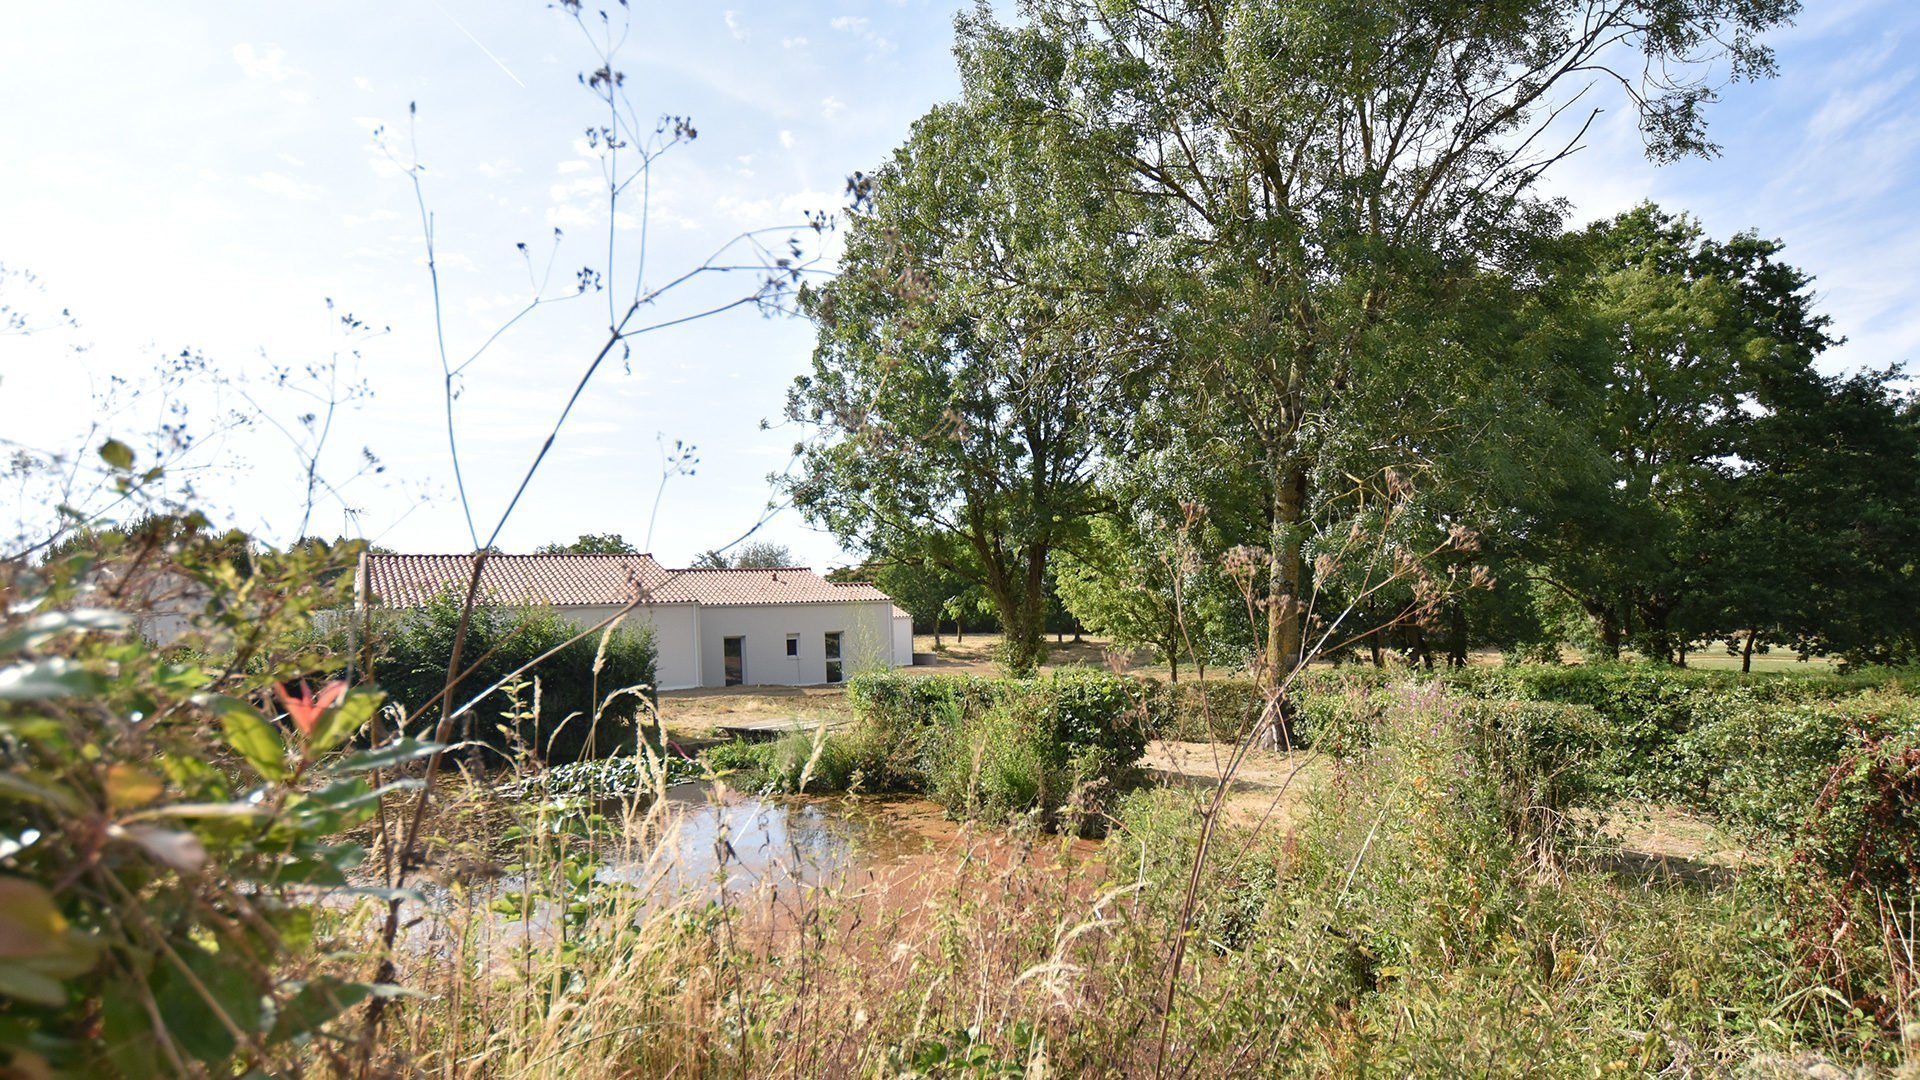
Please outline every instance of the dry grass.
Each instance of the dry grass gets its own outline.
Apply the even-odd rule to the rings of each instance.
[[[1330,780],[1332,766],[1325,756],[1306,751],[1282,752],[1250,749],[1234,777],[1222,810],[1229,824],[1269,830],[1271,835],[1283,837],[1291,834],[1304,818],[1310,797]],[[1225,744],[1158,740],[1149,743],[1142,765],[1157,784],[1194,792],[1197,800],[1205,800],[1217,787],[1232,747]]]
[[[843,686],[748,686],[744,687],[707,688],[662,692],[659,696],[661,718],[670,735],[697,738],[711,734],[716,727],[749,726],[777,719],[838,722],[852,717]]]
[[[1033,834],[978,831],[929,820],[921,807],[880,805],[866,809],[899,822],[916,841],[848,871],[796,885],[801,876],[764,875],[757,886],[735,891],[687,886],[679,873],[673,820],[631,810],[608,864],[619,866],[618,887],[572,885],[581,851],[567,852],[550,837],[527,846],[527,879],[549,894],[574,897],[571,912],[540,903],[531,919],[502,917],[480,891],[451,890],[407,955],[401,981],[424,992],[400,1009],[385,1065],[390,1074],[460,1077],[631,1077],[673,1075],[841,1076],[900,1073],[916,1052],[970,1026],[1004,1035],[1019,1025],[1069,1024],[1075,992],[1058,964],[1064,944],[1103,932],[1096,848]]]

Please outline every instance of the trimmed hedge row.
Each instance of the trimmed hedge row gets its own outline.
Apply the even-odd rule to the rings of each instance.
[[[1788,845],[1797,857],[1845,880],[1910,896],[1920,892],[1920,695],[1920,680],[1912,670],[1753,676],[1639,664],[1569,666],[1521,665],[1459,670],[1433,676],[1350,668],[1304,673],[1290,692],[1291,737],[1344,760],[1368,752],[1393,709],[1406,707],[1408,693],[1446,693],[1453,703],[1442,712],[1461,728],[1441,735],[1463,737],[1475,763],[1503,790],[1513,836],[1544,839],[1570,808],[1604,808],[1626,798],[1676,803]],[[1263,704],[1257,686],[1242,680],[1143,689],[1150,729],[1158,737],[1228,741],[1246,737]]]
[[[921,791],[958,815],[996,820],[1032,813],[1049,825],[1100,831],[1112,796],[1128,781],[1144,751],[1148,735],[1146,683],[1090,670],[1029,679],[988,679],[969,676],[914,677],[884,672],[857,677],[848,684],[857,726],[849,738],[860,761],[861,778],[870,788]]]
[[[1530,844],[1545,844],[1569,810],[1637,798],[1676,802],[1782,841],[1827,872],[1912,894],[1920,839],[1920,699],[1907,695],[1913,676],[1902,672],[1752,678],[1641,665],[1473,669],[1428,679],[1354,668],[1307,672],[1290,691],[1289,738],[1346,760],[1368,752],[1393,709],[1405,710],[1411,694],[1448,703],[1432,712],[1458,729],[1434,733],[1438,742],[1457,741],[1501,791],[1508,833]],[[1032,814],[1048,824],[1099,830],[1150,738],[1244,739],[1265,706],[1258,686],[1242,679],[1172,684],[1087,671],[1023,680],[882,674],[857,677],[848,687],[858,724],[817,754],[797,742],[767,763],[779,782],[791,787],[808,761],[812,788],[922,791],[959,815],[997,820]]]
[[[1845,674],[1743,676],[1730,672],[1703,672],[1648,663],[1567,666],[1515,665],[1450,672],[1444,679],[1452,687],[1475,698],[1544,701],[1590,707],[1609,723],[1612,796],[1678,802],[1719,813],[1716,784],[1759,746],[1787,738],[1799,744],[1794,752],[1804,764],[1836,761],[1832,734],[1845,726],[1838,717],[1811,724],[1792,720],[1782,711],[1797,707],[1817,713],[1871,691],[1897,696],[1914,688],[1913,672],[1881,669]],[[1734,744],[1734,733],[1752,745],[1744,749]]]

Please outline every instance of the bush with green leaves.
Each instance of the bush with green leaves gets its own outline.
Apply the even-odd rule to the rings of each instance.
[[[1920,880],[1920,719],[1920,699],[1883,690],[1835,701],[1808,701],[1770,704],[1733,714],[1689,733],[1684,746],[1705,777],[1692,804],[1739,830],[1789,843],[1806,861],[1833,876],[1911,896]]]
[[[965,676],[912,677],[889,673],[859,676],[849,686],[857,724],[846,745],[861,761],[862,776],[874,789],[921,790],[956,814],[999,820],[1032,813],[1049,826],[1065,824],[1090,832],[1102,829],[1108,802],[1126,784],[1146,745],[1151,697],[1148,685],[1138,680],[1081,669],[1033,679],[983,679]]]
[[[1863,669],[1843,674],[1824,673],[1747,675],[1642,664],[1524,665],[1461,669],[1443,676],[1447,685],[1476,698],[1550,702],[1591,708],[1606,724],[1610,754],[1603,781],[1615,797],[1675,802],[1718,813],[1717,791],[1730,770],[1746,769],[1758,751],[1795,770],[1787,785],[1822,776],[1833,761],[1833,735],[1843,726],[1840,718],[1822,722],[1808,717],[1873,691],[1900,697],[1915,684],[1914,672],[1897,669]],[[1766,748],[1781,743],[1778,754]]]
[[[1201,875],[1192,918],[1181,921],[1200,809],[1191,793],[1174,787],[1137,792],[1125,799],[1103,853],[1111,879],[1133,883],[1134,917],[1151,930],[1130,941],[1157,958],[1169,934],[1189,935],[1189,985],[1202,1010],[1185,1018],[1181,1037],[1199,1043],[1217,1029],[1231,1050],[1252,1039],[1273,1050],[1287,1075],[1448,1075],[1550,1066],[1569,1075],[1740,1073],[1742,1064],[1815,1046],[1836,1060],[1892,1064],[1902,1056],[1898,1032],[1855,1003],[1898,991],[1899,977],[1871,935],[1828,936],[1810,946],[1795,909],[1835,895],[1759,867],[1723,880],[1634,875],[1582,859],[1541,860],[1555,843],[1514,807],[1578,800],[1578,792],[1553,790],[1577,776],[1599,718],[1589,710],[1552,704],[1479,701],[1408,682],[1393,690],[1365,747],[1356,749],[1311,797],[1311,810],[1289,834],[1241,830],[1229,823]],[[1852,982],[1842,987],[1808,960],[1815,953],[1836,958]]]
[[[317,657],[274,648],[317,612],[342,602],[323,552],[262,553],[238,567],[219,543],[202,543],[188,529],[166,546],[105,541],[97,552],[74,552],[34,567],[0,566],[0,822],[0,1070],[11,1075],[282,1075],[321,1063],[344,1072],[350,1044],[328,1033],[343,1010],[392,988],[369,984],[363,943],[335,940],[328,904],[369,891],[350,887],[347,874],[366,852],[344,836],[374,815],[382,797],[420,782],[392,777],[395,769],[435,748],[404,738],[355,751],[351,745],[382,704],[378,691],[336,683],[309,693],[297,681]],[[113,594],[96,586],[112,580],[130,597],[140,581],[160,582],[190,600],[188,637],[180,648],[160,649],[139,637],[128,614],[85,607]]]
[[[473,610],[462,654],[462,667],[475,669],[456,685],[453,696],[456,708],[552,649],[560,650],[525,674],[539,683],[538,711],[516,708],[500,693],[477,706],[461,733],[509,759],[529,750],[539,760],[557,763],[634,752],[637,732],[644,726],[654,744],[655,648],[651,628],[617,628],[610,635],[592,634],[566,645],[580,630],[549,608],[518,609],[481,605]],[[375,625],[376,652],[371,671],[393,699],[413,713],[442,692],[461,616],[461,599],[446,593],[420,609],[382,620]],[[438,717],[438,708],[425,710],[425,718]]]

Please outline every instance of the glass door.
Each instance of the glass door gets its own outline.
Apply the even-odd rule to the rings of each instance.
[[[723,641],[724,673],[725,685],[730,686],[742,685],[744,677],[744,637],[725,637]]]
[[[825,669],[826,682],[830,684],[843,681],[843,666],[841,656],[841,632],[828,632],[824,635]]]

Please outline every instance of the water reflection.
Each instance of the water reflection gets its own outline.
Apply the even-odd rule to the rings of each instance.
[[[658,823],[638,847],[647,854],[614,862],[599,873],[599,880],[624,883],[680,895],[697,889],[715,895],[764,886],[780,889],[835,880],[873,857],[875,830],[870,822],[844,814],[838,800],[806,801],[757,797],[707,784],[689,784],[670,789]]]

